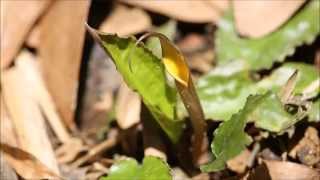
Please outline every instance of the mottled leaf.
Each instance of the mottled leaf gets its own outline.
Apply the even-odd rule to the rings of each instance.
[[[142,165],[139,165],[135,159],[131,159],[122,160],[111,167],[108,176],[100,178],[102,179],[100,180],[109,180],[130,179],[134,179],[145,180],[149,179],[166,180],[171,180],[172,178],[170,174],[170,170],[168,165],[159,158],[157,158],[152,156],[148,156],[144,158]]]
[[[248,65],[250,69],[257,70],[270,68],[275,61],[283,61],[287,55],[293,54],[295,47],[296,47],[305,43],[309,43],[313,42],[316,36],[320,31],[319,19],[320,15],[319,1],[314,0],[311,1],[285,24],[272,34],[258,39],[246,39],[237,35],[234,25],[234,20],[231,11],[227,12],[224,18],[219,22],[219,29],[216,35],[216,39],[217,55],[220,64],[223,64],[229,61],[238,60],[245,61]]]
[[[248,96],[252,93],[253,89],[253,83],[246,72],[239,72],[231,75],[227,75],[217,74],[212,73],[198,80],[197,85],[197,91],[204,111],[206,119],[221,120],[228,120],[232,115],[240,110],[244,105]]]
[[[265,78],[259,82],[257,84],[258,89],[260,92],[268,90],[272,90],[274,92],[279,92],[280,90],[286,83],[290,77],[294,72],[297,68],[298,72],[298,73],[296,85],[293,91],[293,94],[296,95],[301,94],[304,90],[306,88],[312,84],[313,82],[319,78],[318,72],[314,66],[306,64],[300,63],[285,63],[285,64],[273,71],[271,75]],[[309,96],[314,96],[318,94],[320,89],[319,87],[314,89],[314,91],[310,92]]]
[[[254,121],[256,127],[257,127],[273,132],[281,132],[285,130],[295,124],[300,119],[297,113],[297,116],[292,115],[286,111],[278,96],[274,93],[267,93],[264,97],[260,104],[256,106],[252,113],[250,115],[250,121]]]

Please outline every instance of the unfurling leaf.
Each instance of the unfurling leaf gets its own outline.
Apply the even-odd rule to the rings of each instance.
[[[182,127],[183,121],[177,120],[175,107],[176,103],[176,91],[166,83],[166,79],[164,67],[161,61],[142,45],[136,46],[136,42],[134,38],[121,38],[115,35],[105,34],[96,31],[88,27],[89,30],[95,38],[102,46],[106,52],[113,60],[118,70],[121,74],[124,80],[130,88],[138,92],[141,96],[143,101],[161,127],[166,133],[171,140],[175,143],[177,142],[184,128]],[[129,61],[129,57],[132,64],[132,71],[130,70]]]
[[[160,33],[151,32],[146,34],[141,37],[138,41],[139,42],[148,37],[153,36],[158,37],[160,41],[162,52],[162,59],[166,69],[173,78],[185,86],[188,86],[189,78],[190,74],[189,69],[186,63],[186,61],[183,55],[182,54],[173,44],[168,38]]]
[[[198,97],[191,77],[190,76],[190,71],[186,63],[185,59],[183,55],[166,36],[160,33],[152,32],[144,35],[137,41],[137,44],[144,39],[148,37],[158,37],[160,41],[162,52],[162,59],[166,69],[173,77],[178,91],[181,97],[182,101],[188,112],[190,117],[193,129],[192,144],[192,151],[193,161],[197,166],[205,162],[207,158],[207,151],[208,141],[206,135],[206,123],[204,119],[204,114]]]

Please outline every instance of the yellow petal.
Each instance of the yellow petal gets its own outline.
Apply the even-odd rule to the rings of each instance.
[[[144,35],[136,42],[138,43],[144,39],[151,36],[158,37],[160,40],[162,51],[162,59],[166,69],[173,78],[177,81],[183,85],[187,87],[188,85],[189,79],[189,75],[190,73],[184,57],[182,54],[173,44],[165,35],[159,33],[153,32]]]
[[[162,52],[163,62],[167,71],[169,72],[169,74],[173,76],[177,81],[186,86],[188,86],[189,76],[189,69],[187,65],[184,57],[178,49],[165,37],[160,36],[160,41],[162,49]]]

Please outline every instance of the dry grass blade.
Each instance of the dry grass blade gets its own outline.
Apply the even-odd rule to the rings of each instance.
[[[5,159],[20,176],[26,179],[62,179],[61,177],[52,170],[48,168],[45,164],[41,163],[38,159],[31,154],[28,153],[18,148],[13,147],[9,145],[1,143],[1,150]]]
[[[7,180],[18,180],[18,176],[17,175],[8,163],[2,158],[0,158],[0,179]]]
[[[49,10],[41,20],[40,25],[40,43],[39,50],[40,60],[40,65],[43,76],[49,91],[57,107],[58,111],[68,128],[72,129],[76,129],[74,121],[74,113],[76,106],[77,93],[80,65],[85,32],[85,28],[84,23],[86,22],[90,1],[78,1],[75,3],[72,1],[54,1],[54,2]]]
[[[71,166],[75,168],[78,167],[91,160],[101,153],[110,148],[111,148],[117,144],[118,140],[118,131],[114,129],[111,129],[108,134],[108,138],[104,141],[101,143],[91,148],[90,149],[86,154],[75,161]]]
[[[295,70],[293,74],[290,76],[285,85],[284,85],[279,93],[280,99],[281,97],[281,102],[285,104],[286,104],[291,97],[292,97],[292,93],[295,87],[297,80],[298,74],[298,70]]]
[[[1,69],[3,69],[10,65],[14,58],[17,54],[33,25],[36,21],[50,5],[52,1],[50,0],[37,1],[11,0],[0,0],[1,14]]]
[[[22,149],[30,153],[31,153],[55,172],[58,174],[59,172],[57,164],[50,141],[49,140],[46,130],[45,122],[38,104],[34,98],[33,89],[29,88],[25,88],[30,86],[28,83],[28,77],[24,74],[25,70],[23,70],[24,67],[17,64],[16,67],[10,69],[2,73],[1,83],[3,92],[4,101],[8,110],[10,117],[11,117],[16,130],[17,136]]]
[[[18,56],[17,60],[20,68],[23,72],[21,73],[24,74],[28,81],[29,85],[33,87],[33,92],[32,96],[37,102],[40,106],[42,111],[46,117],[55,134],[61,142],[68,142],[71,137],[58,114],[52,99],[45,86],[38,68],[38,64],[36,64],[35,57],[31,55],[33,54],[26,52],[28,51],[24,51]]]

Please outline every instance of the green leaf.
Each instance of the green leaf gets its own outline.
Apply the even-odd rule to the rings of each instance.
[[[121,38],[115,35],[98,33],[98,38],[105,50],[110,56],[121,74],[124,80],[130,88],[138,92],[141,96],[144,102],[156,120],[172,141],[176,144],[182,132],[182,125],[184,123],[176,118],[176,91],[166,83],[166,77],[163,64],[160,59],[155,56],[142,45],[135,46],[136,39],[132,38]],[[129,57],[131,62],[131,70],[129,66]]]
[[[231,11],[227,12],[224,18],[219,22],[219,29],[217,32],[215,41],[218,60],[219,64],[223,64],[235,60],[240,60],[246,62],[250,69],[256,70],[270,68],[275,61],[283,61],[287,55],[293,54],[295,47],[296,47],[305,43],[312,43],[320,31],[319,16],[320,9],[319,7],[320,1],[315,0],[310,2],[286,23],[275,32],[259,39],[246,39],[238,36],[234,26],[234,20]]]
[[[274,70],[270,76],[265,78],[256,84],[260,92],[271,90],[274,92],[279,92],[280,90],[286,83],[289,78],[297,68],[298,72],[298,73],[296,85],[293,91],[294,95],[298,95],[302,93],[304,89],[311,85],[312,83],[318,79],[319,79],[318,72],[315,66],[310,65],[302,63],[285,63],[285,64],[278,68],[279,69]],[[316,96],[320,91],[320,87],[314,89],[314,91],[310,92],[309,96],[312,97]]]
[[[318,99],[318,100],[313,103],[312,102],[311,108],[308,113],[310,123],[311,122],[320,122],[320,99]]]
[[[112,166],[109,173],[107,177],[102,177],[101,180],[119,180],[123,179],[123,180],[127,179],[140,180],[171,180],[172,178],[170,174],[170,170],[168,165],[159,158],[151,156],[148,156],[144,158],[142,165],[139,165],[135,159],[129,159],[123,160],[113,165]]]
[[[156,28],[154,31],[165,35],[171,40],[173,40],[175,36],[177,27],[177,25],[176,21],[172,20],[171,20],[166,23],[162,25],[161,26]],[[159,39],[157,38],[149,38],[146,43],[146,47],[151,50],[154,54],[155,55],[159,58],[163,57],[162,56],[162,51]]]
[[[219,66],[214,69],[204,76],[198,79],[196,86],[196,90],[200,100],[206,119],[218,121],[223,120],[221,121],[229,120],[231,116],[240,110],[244,105],[246,101],[247,97],[255,92],[255,88],[253,82],[250,78],[248,72],[243,69],[245,69],[244,64],[239,61],[236,61],[229,64]],[[180,101],[178,104],[178,114],[179,118],[184,118],[188,115],[182,103]]]
[[[254,121],[256,127],[258,127],[267,130],[271,132],[275,132],[280,133],[293,125],[298,121],[300,116],[296,116],[292,115],[286,111],[278,96],[274,93],[267,93],[263,98],[261,102],[255,108],[250,115],[250,121]]]
[[[230,75],[225,75],[212,73],[199,79],[197,82],[197,92],[205,114],[205,117],[215,120],[228,120],[232,115],[240,110],[244,106],[246,99],[253,91],[253,83],[246,72],[240,72]]]
[[[225,168],[225,163],[230,159],[236,156],[242,152],[245,148],[245,147],[251,143],[251,138],[246,134],[244,130],[248,119],[251,113],[259,104],[263,102],[265,97],[269,95],[269,92],[264,95],[259,95],[249,96],[245,105],[243,109],[231,117],[231,119],[220,124],[218,128],[214,133],[214,139],[211,145],[211,148],[215,159],[211,162],[206,165],[201,166],[201,170],[204,172],[208,172],[217,171],[221,170]]]

